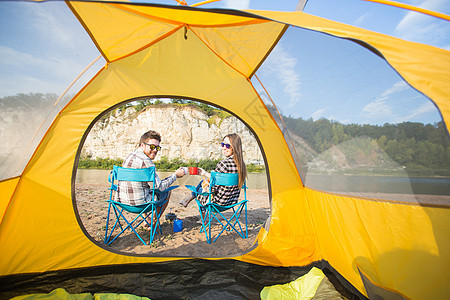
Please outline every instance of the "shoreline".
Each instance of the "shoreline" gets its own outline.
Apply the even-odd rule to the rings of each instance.
[[[318,173],[310,172],[306,175],[321,176],[356,176],[383,177],[387,177],[410,178],[437,178],[450,179],[450,174],[449,176],[445,175],[436,175],[432,176],[422,175],[418,175],[404,176],[404,172],[400,173],[385,173],[387,174],[379,173],[329,173],[331,174],[325,173]],[[94,170],[105,171],[109,171],[113,168],[85,168],[81,167],[76,170]],[[248,172],[248,174],[263,174],[267,171],[265,170]],[[177,170],[163,169],[158,169],[157,172],[174,172]]]

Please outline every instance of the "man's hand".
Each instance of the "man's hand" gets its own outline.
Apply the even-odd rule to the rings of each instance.
[[[175,173],[178,179],[179,178],[180,178],[184,176],[185,174],[185,173],[182,167],[181,167],[175,171]]]

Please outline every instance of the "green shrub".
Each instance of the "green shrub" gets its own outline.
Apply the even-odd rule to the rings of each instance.
[[[263,165],[252,164],[248,164],[246,165],[247,169],[247,172],[265,172],[265,166]]]
[[[160,171],[172,171],[176,170],[181,167],[185,166],[192,167],[199,167],[209,172],[215,169],[217,164],[219,163],[220,159],[206,159],[196,160],[192,159],[186,162],[179,158],[169,160],[166,156],[162,156],[159,160],[155,162],[156,169]],[[104,169],[108,170],[113,168],[113,165],[121,166],[123,162],[123,159],[118,159],[98,158],[94,159],[87,157],[89,158],[80,158],[78,164],[78,168],[83,169]],[[247,172],[264,172],[265,169],[264,165],[247,164]]]
[[[117,165],[121,166],[123,162],[123,159],[119,159],[99,158],[94,159],[90,158],[84,158],[79,160],[78,164],[78,168],[83,169],[112,169],[113,165]]]

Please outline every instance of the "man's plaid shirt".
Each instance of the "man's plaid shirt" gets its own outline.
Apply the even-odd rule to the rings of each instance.
[[[233,186],[213,186],[211,191],[213,194],[211,202],[216,203],[223,206],[230,205],[237,203],[240,193],[240,189],[238,185]],[[218,163],[215,169],[216,172],[225,173],[238,173],[238,168],[234,161],[233,156],[230,156],[223,160]],[[203,205],[207,204],[210,199],[206,196],[199,195],[197,198]]]
[[[116,201],[131,205],[140,205],[146,203],[146,199],[151,192],[150,188],[154,185],[150,182],[142,182],[120,181],[118,183],[118,188],[116,196]],[[142,168],[148,168],[154,166],[153,161],[143,152],[141,148],[138,148],[135,152],[131,153],[123,162],[122,167],[127,168],[139,169]],[[166,189],[177,179],[175,174],[172,175],[162,180],[155,173],[155,188],[163,192]]]

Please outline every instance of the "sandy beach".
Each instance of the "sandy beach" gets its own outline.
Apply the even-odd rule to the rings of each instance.
[[[132,231],[127,231],[109,246],[113,250],[126,253],[171,256],[212,257],[220,257],[233,256],[247,252],[254,244],[259,230],[269,216],[270,212],[269,198],[267,190],[261,189],[251,189],[247,190],[248,206],[248,239],[243,239],[234,231],[224,232],[214,244],[207,244],[205,234],[200,232],[198,205],[194,201],[186,208],[177,203],[188,194],[188,190],[183,186],[174,190],[167,208],[160,220],[162,228],[162,234],[157,234],[153,243],[149,246],[143,244]],[[79,214],[84,227],[90,236],[102,246],[105,233],[106,218],[108,206],[106,201],[109,197],[108,185],[77,183],[76,188],[76,201]],[[174,233],[173,228],[173,222],[166,220],[165,215],[170,212],[176,214],[183,222],[183,231]],[[148,241],[148,231],[141,225],[138,231],[144,239]],[[213,232],[217,234],[219,226],[215,226]]]
[[[127,231],[109,246],[114,250],[126,253],[171,256],[208,257],[222,257],[239,255],[248,251],[254,244],[258,233],[261,227],[270,215],[269,195],[267,189],[247,189],[248,207],[248,239],[243,239],[234,231],[226,232],[213,244],[207,244],[205,234],[200,232],[199,213],[197,205],[193,200],[187,208],[181,206],[178,202],[190,192],[181,184],[180,187],[174,190],[167,208],[160,220],[162,227],[162,234],[157,234],[151,246],[145,245],[131,231]],[[81,221],[88,234],[97,242],[102,245],[104,240],[107,210],[107,202],[109,195],[109,184],[76,183],[76,202]],[[375,193],[355,193],[356,196],[365,198],[369,200],[376,198],[392,199],[387,202],[411,203],[421,205],[448,205],[450,196],[393,194]],[[173,222],[165,219],[166,213],[173,213],[183,221],[183,231],[174,233],[173,228]],[[144,240],[148,242],[149,235],[141,225],[139,231]],[[217,224],[213,229],[213,238],[220,228]]]

